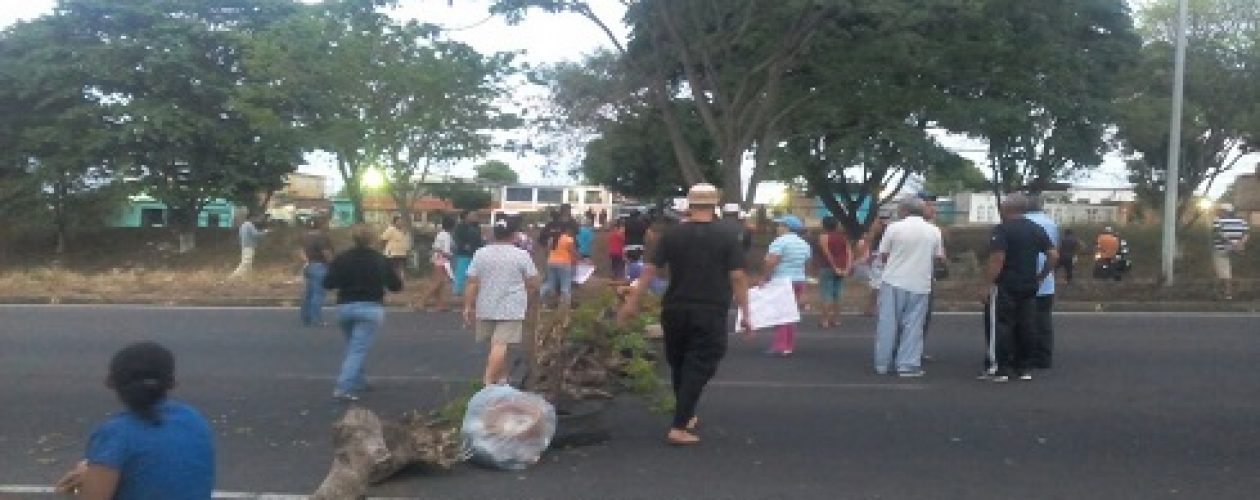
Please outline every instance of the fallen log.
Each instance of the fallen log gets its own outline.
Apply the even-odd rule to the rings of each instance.
[[[386,479],[406,467],[423,464],[448,469],[460,460],[461,448],[458,431],[453,424],[411,413],[396,423],[384,423],[370,410],[356,406],[350,408],[333,427],[334,459],[328,474],[311,498],[315,500],[353,500],[365,496],[368,485]]]

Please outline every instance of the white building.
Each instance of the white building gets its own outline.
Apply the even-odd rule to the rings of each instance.
[[[1057,223],[1066,225],[1122,223],[1126,212],[1122,206],[1136,200],[1136,196],[1131,188],[1071,188],[1066,191],[1044,193],[1044,209]],[[960,225],[994,225],[1000,222],[1000,211],[994,193],[960,193],[954,197],[954,220]]]
[[[606,212],[610,217],[615,213],[613,193],[604,187],[596,186],[555,186],[533,185],[513,185],[500,187],[499,210],[510,213],[542,212],[565,203],[571,204],[574,216],[581,216],[589,211],[595,213]]]

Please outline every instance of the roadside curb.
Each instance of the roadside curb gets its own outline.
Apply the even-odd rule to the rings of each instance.
[[[269,297],[214,298],[202,297],[139,297],[122,300],[100,297],[72,296],[0,296],[0,305],[18,306],[25,305],[79,305],[177,307],[242,307],[273,308],[298,307],[298,300]],[[1223,313],[1260,313],[1260,301],[1160,301],[1146,302],[1124,301],[1105,302],[1089,301],[1057,301],[1054,306],[1056,312],[1112,312],[1135,313],[1148,312],[1171,313],[1183,312],[1190,313],[1216,312]],[[933,310],[941,312],[980,312],[981,305],[973,302],[937,301]],[[407,309],[408,304],[387,302],[386,306],[392,309]],[[846,307],[845,314],[859,314],[856,309]],[[808,316],[816,314],[813,310],[802,313]]]

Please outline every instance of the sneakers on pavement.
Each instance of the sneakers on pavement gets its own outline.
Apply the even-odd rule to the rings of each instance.
[[[338,401],[345,402],[357,402],[361,399],[359,396],[351,393],[339,393],[335,392],[333,395],[333,398]]]
[[[977,380],[984,381],[999,383],[1004,383],[1009,381],[1009,376],[1005,375],[997,374],[983,373],[977,377]]]
[[[1027,372],[1023,373],[1018,376],[1019,380],[1024,381],[1032,381],[1033,377],[1031,373]]]
[[[897,374],[898,377],[905,378],[916,378],[925,376],[926,372],[922,370],[912,370],[910,371],[899,371]]]

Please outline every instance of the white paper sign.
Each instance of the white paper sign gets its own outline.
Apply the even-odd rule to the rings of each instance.
[[[573,281],[578,284],[582,284],[589,280],[593,275],[596,269],[595,265],[587,263],[579,263],[576,267]]]
[[[762,286],[749,289],[749,306],[753,330],[800,322],[801,318],[792,284],[789,279],[779,279]],[[742,323],[742,311],[737,320]]]

